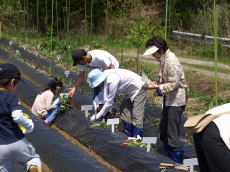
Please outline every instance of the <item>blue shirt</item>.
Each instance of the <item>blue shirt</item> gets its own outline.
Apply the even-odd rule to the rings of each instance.
[[[12,116],[11,118],[11,113],[15,110],[22,110],[22,108],[20,104],[19,103],[19,99],[17,95],[15,93],[3,90],[0,90],[0,145],[10,144],[16,142],[21,139],[24,138],[24,135],[18,126],[18,124],[14,122]]]

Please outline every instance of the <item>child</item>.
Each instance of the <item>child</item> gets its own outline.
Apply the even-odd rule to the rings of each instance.
[[[55,78],[56,79],[53,79],[49,82],[48,87],[38,94],[36,98],[32,107],[32,113],[41,118],[44,119],[44,122],[49,125],[53,125],[52,124],[56,117],[60,109],[60,102],[58,97],[53,103],[54,96],[59,96],[59,94],[60,92],[63,87],[63,83]]]
[[[41,171],[41,164],[40,160],[39,155],[35,153],[35,150],[31,143],[27,141],[23,134],[27,134],[33,131],[34,125],[32,120],[27,118],[23,115],[22,108],[19,103],[19,97],[15,94],[16,86],[20,79],[20,73],[16,66],[8,63],[0,64],[0,124],[0,171],[11,171],[12,164],[21,164],[25,165],[28,171]],[[20,131],[19,125],[23,126],[26,129],[23,133],[21,129]]]

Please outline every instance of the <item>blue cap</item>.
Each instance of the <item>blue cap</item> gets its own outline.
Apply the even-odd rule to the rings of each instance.
[[[104,73],[98,69],[96,69],[92,70],[88,75],[88,77],[87,81],[90,87],[93,88],[97,87],[99,84],[103,82],[106,78],[107,77],[105,73]]]

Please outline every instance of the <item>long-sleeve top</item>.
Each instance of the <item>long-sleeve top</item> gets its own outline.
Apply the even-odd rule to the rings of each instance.
[[[51,90],[47,90],[45,91],[40,94],[38,94],[36,98],[32,107],[31,112],[35,115],[40,117],[44,117],[51,108],[52,110],[55,106],[55,104],[53,104],[53,101],[54,95]]]
[[[132,101],[141,89],[145,83],[141,78],[140,76],[133,72],[125,69],[109,69],[104,71],[104,72],[107,76],[104,82],[104,86],[102,90],[103,92],[103,97],[105,101],[105,103],[99,113],[98,112],[99,116],[103,116],[109,111],[112,106],[114,102],[114,99],[117,94],[123,94],[125,97],[125,99],[129,99]]]
[[[226,145],[229,149],[230,151],[230,103],[228,103],[223,105],[215,107],[207,111],[206,114],[217,115],[218,113],[227,112],[227,113],[220,116],[213,120],[213,121],[217,126],[218,130],[219,128],[220,135],[222,139]]]
[[[188,88],[186,84],[185,79],[184,73],[181,65],[178,59],[174,53],[172,53],[169,49],[161,56],[160,61],[160,71],[159,76],[160,84],[159,88],[161,91],[165,96],[165,105],[168,106],[181,106],[186,104],[188,96]]]

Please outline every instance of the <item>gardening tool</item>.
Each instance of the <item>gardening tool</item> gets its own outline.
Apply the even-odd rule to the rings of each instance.
[[[174,168],[180,170],[188,171],[188,167],[183,165],[177,164],[162,163],[161,163],[160,162],[160,167],[158,168],[167,168],[165,169],[170,168]]]
[[[26,130],[26,128],[21,125],[18,125],[20,129],[21,129],[24,134]],[[28,115],[24,113],[23,112],[23,116],[25,116],[28,120],[30,118],[29,115]]]

